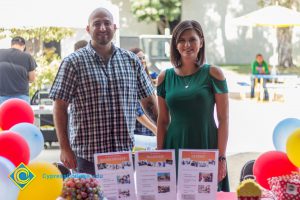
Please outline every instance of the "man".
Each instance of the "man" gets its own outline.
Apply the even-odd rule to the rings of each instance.
[[[261,53],[256,55],[256,60],[253,62],[251,67],[252,69],[252,73],[253,75],[266,74],[270,74],[269,69],[269,67],[267,63],[264,59]],[[262,80],[255,78],[257,77],[253,76],[251,78],[251,98],[254,98],[255,94],[255,80],[257,79],[257,82],[263,81],[264,95],[264,100],[269,100],[269,96],[268,91],[266,85],[266,80],[264,79],[260,79]]]
[[[24,100],[30,103],[29,96],[29,83],[34,81],[35,77],[35,69],[37,66],[35,61],[31,55],[25,52],[25,42],[24,38],[20,37],[14,37],[11,41],[11,48],[7,49],[0,49],[0,104],[7,100],[11,98],[19,98]]]
[[[155,98],[153,86],[137,56],[131,52],[118,48],[111,42],[116,30],[116,26],[113,22],[113,15],[106,9],[102,8],[98,8],[90,14],[86,30],[91,35],[91,40],[87,46],[74,52],[63,60],[56,78],[50,92],[50,96],[54,101],[54,120],[61,149],[60,159],[66,167],[73,169],[77,168],[77,172],[95,174],[93,154],[98,153],[124,151],[132,150],[133,145],[133,133],[136,117],[135,112],[138,98],[146,112],[155,122],[157,118],[157,103]],[[70,104],[70,142],[69,142],[67,130],[68,114],[68,107]]]

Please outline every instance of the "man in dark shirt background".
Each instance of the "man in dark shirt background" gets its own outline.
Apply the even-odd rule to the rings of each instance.
[[[29,103],[29,83],[34,81],[35,77],[35,69],[37,66],[35,61],[31,55],[25,52],[26,47],[24,38],[18,36],[11,39],[11,48],[7,49],[0,49],[0,104],[9,99],[13,98],[17,98],[25,100]]]

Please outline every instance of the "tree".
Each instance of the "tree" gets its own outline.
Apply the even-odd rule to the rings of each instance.
[[[74,30],[69,28],[49,27],[42,27],[40,28],[16,29],[14,28],[9,30],[11,33],[11,37],[17,36],[21,36],[25,38],[31,45],[32,46],[31,53],[35,56],[43,54],[44,48],[43,42],[44,44],[44,42],[57,41],[57,42],[61,41],[61,39],[72,36],[74,34]]]
[[[30,83],[29,94],[32,97],[35,92],[39,90],[48,89],[50,88],[54,80],[58,70],[60,63],[61,59],[60,58],[56,53],[55,55],[54,49],[47,49],[42,56],[39,56],[35,58],[36,61],[38,66],[36,69],[36,78],[34,82]]]
[[[168,28],[172,31],[173,29],[177,24],[180,20],[181,16],[181,4],[182,6],[181,0],[130,0],[131,4],[131,10],[134,15],[138,20],[139,21],[152,22],[156,22],[158,27],[157,26],[159,34],[163,34],[162,28]]]
[[[30,53],[32,53],[37,63],[38,67],[36,70],[36,80],[32,83],[30,85],[29,91],[29,95],[31,96],[36,92],[34,91],[40,90],[45,88],[49,88],[54,80],[56,74],[61,60],[59,56],[55,52],[54,48],[44,48],[44,42],[57,41],[58,43],[61,39],[72,36],[75,30],[67,28],[49,27],[43,27],[41,28],[19,29],[12,29],[8,30],[10,37],[19,36],[24,37],[27,41],[26,47],[30,46],[32,47]],[[1,37],[1,31],[0,34]]]
[[[277,28],[277,38],[278,44],[277,48],[278,54],[278,62],[279,66],[289,67],[294,66],[293,62],[292,51],[292,38],[293,28],[291,27],[285,27],[283,28]],[[263,7],[265,6],[276,5],[277,2],[279,6],[280,5],[289,8],[295,8],[300,11],[300,4],[299,0],[258,0],[258,2],[259,6]]]
[[[5,38],[5,36],[4,31],[6,31],[2,28],[0,28],[0,40],[4,38]]]

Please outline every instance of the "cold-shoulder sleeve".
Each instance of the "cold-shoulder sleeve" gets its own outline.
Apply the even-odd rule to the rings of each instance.
[[[227,83],[226,79],[222,80],[219,80],[213,77],[211,77],[212,82],[212,86],[213,92],[219,94],[228,93],[228,90]]]
[[[163,98],[165,98],[166,93],[165,86],[165,78],[162,83],[160,83],[157,87],[157,95]]]

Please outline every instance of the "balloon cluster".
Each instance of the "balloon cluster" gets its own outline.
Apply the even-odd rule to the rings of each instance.
[[[263,187],[267,189],[271,189],[270,188],[268,181],[269,178],[276,177],[284,175],[288,175],[294,172],[299,172],[300,162],[300,120],[293,118],[288,118],[279,122],[274,129],[273,134],[273,143],[276,151],[269,151],[264,153],[257,158],[254,164],[253,169],[253,173],[256,178],[257,182]]]
[[[288,118],[279,122],[275,128],[273,134],[273,142],[276,150],[281,151],[286,153],[289,159],[295,166],[300,167],[300,120],[298,119],[292,118]]]
[[[42,134],[40,130],[33,124],[34,120],[34,113],[32,109],[29,104],[25,101],[20,99],[9,99],[0,105],[0,126],[2,130],[0,137],[0,155],[9,159],[16,167],[22,162],[27,165],[31,159],[32,160],[38,156],[43,149],[44,145],[44,139]]]
[[[34,119],[34,113],[31,107],[27,102],[20,99],[10,99],[0,104],[0,199],[11,200],[20,200],[35,199],[52,200],[57,198],[61,194],[63,182],[62,178],[50,179],[44,179],[48,174],[53,175],[61,175],[60,171],[55,166],[50,163],[38,162],[30,162],[40,154],[44,147],[44,139],[40,129],[33,125]],[[21,191],[8,176],[22,163],[25,164],[32,172],[36,177],[28,184],[24,190]],[[18,178],[23,177],[23,178],[28,176],[24,173],[20,173]]]
[[[99,181],[98,183],[97,179],[84,177],[82,178],[75,178],[71,176],[65,179],[64,181],[63,188],[62,197],[66,199],[77,200],[77,199],[92,200],[99,200],[103,199],[103,195],[101,191]]]

